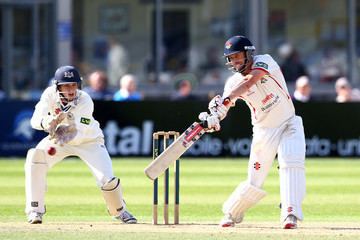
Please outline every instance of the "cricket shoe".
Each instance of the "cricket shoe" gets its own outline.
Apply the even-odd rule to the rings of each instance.
[[[283,225],[283,229],[296,229],[297,227],[297,217],[293,215],[288,215],[286,219],[284,220]]]
[[[241,223],[243,221],[244,215],[245,214],[241,214],[238,218],[234,219],[231,215],[232,214],[226,214],[220,222],[220,226],[223,227],[234,227],[235,225],[235,223]]]
[[[42,215],[44,214],[36,212],[33,211],[29,213],[28,216],[28,222],[31,224],[41,224],[42,222]]]
[[[119,216],[115,217],[117,219],[122,221],[123,223],[128,224],[135,224],[137,223],[137,219],[130,213],[127,211],[125,210],[121,212]]]

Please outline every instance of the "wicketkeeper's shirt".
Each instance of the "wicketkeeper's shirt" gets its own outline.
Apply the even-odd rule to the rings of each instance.
[[[251,69],[259,69],[266,72],[265,76],[255,84],[245,93],[238,98],[244,100],[250,109],[252,121],[252,125],[260,127],[273,128],[279,126],[288,119],[295,115],[295,109],[286,85],[284,77],[279,66],[270,55],[267,54],[263,55],[258,55],[254,56],[254,61]],[[231,89],[240,81],[244,81],[243,75],[236,73],[229,78],[224,87],[224,95],[228,95]]]
[[[78,99],[72,103],[72,106],[69,110],[67,118],[60,124],[66,124],[70,122],[74,122],[77,130],[77,134],[74,139],[67,143],[73,145],[78,145],[84,143],[95,141],[105,138],[98,122],[93,118],[94,104],[90,96],[84,91],[78,90]],[[61,112],[60,101],[58,94],[55,86],[51,86],[46,89],[43,93],[40,100],[37,104],[31,120],[31,126],[36,129],[40,130],[44,130],[42,124],[43,121],[50,116],[55,116]]]

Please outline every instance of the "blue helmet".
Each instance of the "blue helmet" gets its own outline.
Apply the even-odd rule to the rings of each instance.
[[[224,51],[224,56],[226,59],[226,65],[231,65],[230,69],[233,71],[242,73],[248,66],[251,62],[255,48],[248,38],[238,35],[240,36],[234,36],[230,38],[225,42]],[[235,69],[232,65],[229,56],[236,53],[240,53],[238,52],[245,52],[246,57],[245,62],[240,68],[241,69]]]
[[[61,110],[65,112],[69,110],[72,106],[77,105],[78,97],[79,99],[80,94],[78,90],[81,89],[82,78],[81,77],[78,71],[75,67],[71,66],[62,66],[57,69],[55,73],[53,82],[54,82],[58,96],[58,102],[61,108]],[[74,99],[70,100],[65,97],[66,96],[66,92],[61,92],[59,86],[64,84],[68,84],[71,83],[77,83],[78,88],[76,91],[76,95]]]
[[[54,83],[56,86],[69,83],[76,83],[78,84],[78,88],[81,89],[81,85],[82,79],[78,71],[75,67],[71,66],[62,66],[57,69],[54,76]]]

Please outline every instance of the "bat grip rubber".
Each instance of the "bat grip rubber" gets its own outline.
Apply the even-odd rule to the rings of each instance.
[[[204,128],[208,128],[208,124],[207,121],[201,121],[200,124],[201,127]]]

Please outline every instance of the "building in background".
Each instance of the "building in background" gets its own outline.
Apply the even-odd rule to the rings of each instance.
[[[224,63],[222,57],[223,41],[233,34],[245,34],[256,44],[258,53],[270,52],[280,62],[284,59],[280,48],[286,44],[293,46],[297,51],[312,81],[313,93],[325,99],[329,92],[334,93],[333,82],[339,75],[346,75],[355,87],[360,86],[360,79],[357,73],[360,41],[355,37],[360,28],[360,7],[355,0],[338,1],[334,0],[321,1],[253,0],[66,0],[0,0],[0,89],[5,91],[11,98],[36,98],[36,89],[46,86],[56,67],[65,64],[75,64],[84,75],[96,69],[106,70],[109,47],[108,41],[109,37],[115,37],[126,50],[129,60],[128,72],[138,76],[140,90],[149,98],[165,97],[170,95],[174,85],[175,76],[182,73],[191,72],[196,76],[200,87],[193,90],[195,94],[207,95],[209,89],[214,89],[214,85],[218,85],[220,92],[228,73],[218,66]],[[156,24],[158,19],[162,20],[161,29]],[[157,41],[160,34],[162,41]],[[157,14],[160,8],[162,15]]]

